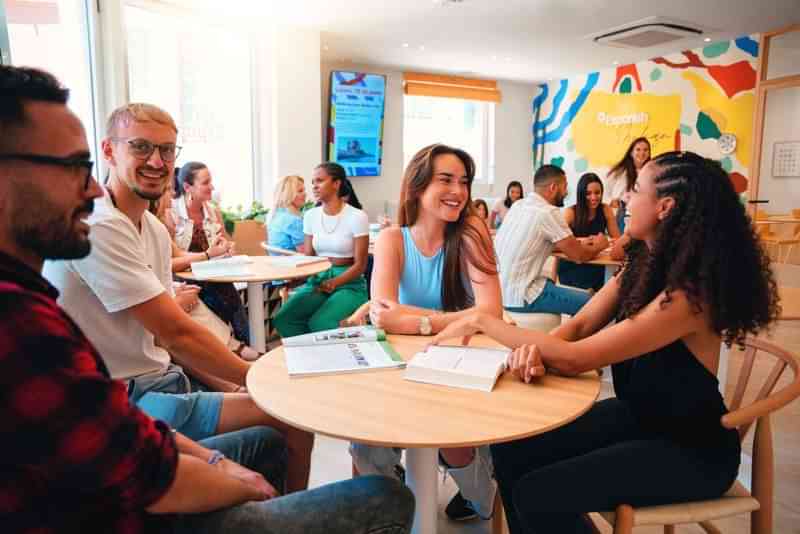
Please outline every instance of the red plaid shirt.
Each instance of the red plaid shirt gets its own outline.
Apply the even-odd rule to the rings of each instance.
[[[125,384],[112,380],[100,356],[78,327],[56,303],[58,291],[36,272],[11,257],[0,253],[0,529],[1,533],[110,532],[125,534],[160,530],[167,525],[161,517],[145,513],[145,508],[161,497],[172,484],[177,466],[177,450],[169,428],[162,422],[154,420],[129,403]]]

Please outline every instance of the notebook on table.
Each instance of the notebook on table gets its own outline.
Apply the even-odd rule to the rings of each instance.
[[[431,346],[426,351],[417,353],[408,363],[404,375],[404,379],[432,384],[491,392],[497,380],[505,369],[505,363],[511,350],[488,348],[444,346]]]

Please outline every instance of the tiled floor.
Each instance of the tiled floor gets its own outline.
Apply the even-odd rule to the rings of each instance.
[[[796,401],[773,416],[773,432],[776,470],[774,532],[780,534],[800,534],[800,401]],[[312,459],[311,487],[350,477],[351,466],[346,443],[318,435]],[[441,482],[439,496],[440,508],[438,533],[451,534],[490,533],[490,522],[476,521],[458,524],[448,521],[444,514],[444,507],[456,491],[451,479]],[[767,337],[779,345],[800,354],[800,321],[779,323]],[[746,515],[716,522],[717,526],[726,534],[743,534],[749,531],[749,520]],[[752,438],[746,444],[740,480],[749,483],[749,456]],[[737,364],[735,352],[730,367],[728,388],[729,392],[736,375]],[[679,533],[703,533],[697,525],[687,525],[676,528]],[[635,532],[645,534],[664,532],[660,527],[638,527]],[[800,285],[799,273],[792,273],[789,280],[783,279],[782,283],[788,282],[792,285]],[[610,533],[611,529],[601,520],[597,520],[602,531]],[[611,395],[611,386],[605,383],[602,395]],[[757,366],[753,376],[765,375],[766,371]]]

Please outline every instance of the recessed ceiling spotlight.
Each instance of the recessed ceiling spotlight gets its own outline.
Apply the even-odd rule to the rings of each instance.
[[[619,65],[619,61],[616,61],[616,60],[611,63],[614,65]]]
[[[459,4],[464,2],[464,0],[432,0],[433,3],[438,6],[446,6],[455,4]]]
[[[707,42],[711,42],[712,39],[710,37],[706,37],[705,39],[704,37],[704,42],[709,43]]]
[[[419,48],[420,51],[424,51],[425,49],[424,45],[420,45]]]
[[[409,44],[407,43],[402,43],[402,47],[404,48],[408,48],[409,46]]]

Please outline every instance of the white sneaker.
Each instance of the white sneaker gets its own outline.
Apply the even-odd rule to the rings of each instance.
[[[488,446],[477,447],[475,457],[471,463],[465,466],[457,468],[447,467],[447,471],[455,481],[464,499],[468,500],[471,506],[482,519],[488,519],[492,516],[497,489],[497,484],[493,476],[493,465],[491,459],[490,451]]]

